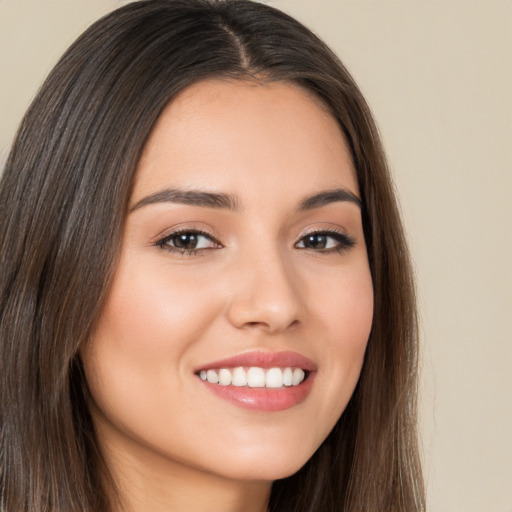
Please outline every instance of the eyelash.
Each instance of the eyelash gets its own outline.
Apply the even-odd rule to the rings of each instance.
[[[298,249],[303,250],[308,250],[317,253],[342,253],[347,251],[356,245],[356,240],[352,237],[338,230],[318,230],[309,232],[302,236],[300,240],[295,245],[300,242],[303,242],[307,237],[318,236],[322,236],[333,239],[337,242],[337,246],[330,248],[317,250],[305,247]]]
[[[197,255],[209,250],[224,247],[210,234],[200,230],[188,228],[177,230],[169,234],[157,241],[154,245],[159,248],[182,256],[188,256]],[[299,241],[293,245],[300,250],[305,250],[317,253],[342,253],[351,249],[356,243],[355,239],[346,234],[336,230],[320,230],[307,233],[301,237]],[[170,245],[170,241],[181,235],[192,235],[206,237],[212,242],[213,246],[194,249],[181,249]],[[318,250],[313,248],[303,247],[296,247],[300,242],[304,243],[304,240],[314,236],[322,236],[334,239],[337,243],[336,247]]]
[[[196,229],[187,228],[174,231],[156,242],[154,245],[169,252],[184,256],[189,256],[199,254],[205,251],[213,249],[222,248],[223,246],[209,233]],[[181,235],[193,235],[206,237],[213,243],[213,247],[194,249],[181,249],[173,246],[168,242]]]

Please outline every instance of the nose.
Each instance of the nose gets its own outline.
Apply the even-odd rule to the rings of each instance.
[[[300,283],[292,268],[291,263],[284,260],[277,252],[273,254],[254,254],[238,264],[238,272],[234,273],[235,283],[228,307],[227,316],[232,325],[240,329],[261,329],[268,333],[277,333],[285,330],[300,323],[304,307]]]

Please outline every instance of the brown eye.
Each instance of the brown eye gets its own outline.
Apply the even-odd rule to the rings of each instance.
[[[319,249],[326,249],[328,245],[329,239],[325,234],[312,234],[303,238],[302,240],[304,248]]]
[[[198,234],[194,233],[181,233],[174,236],[166,242],[172,244],[175,248],[188,250],[192,249],[196,249],[198,244],[199,238]]]
[[[203,250],[214,249],[222,246],[208,234],[198,231],[191,230],[189,231],[181,231],[172,233],[157,242],[155,245],[171,252],[176,252],[184,254],[189,254]]]
[[[299,241],[295,246],[300,249],[304,249],[322,252],[340,252],[349,249],[355,245],[355,240],[346,234],[337,232],[317,232],[308,234],[299,240]]]

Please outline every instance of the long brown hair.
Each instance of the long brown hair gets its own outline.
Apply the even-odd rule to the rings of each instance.
[[[22,122],[0,183],[0,422],[0,510],[5,511],[100,512],[109,510],[108,469],[104,467],[85,399],[86,385],[78,355],[78,348],[89,339],[103,305],[117,261],[134,172],[146,140],[160,113],[176,94],[194,82],[213,77],[296,82],[322,99],[338,122],[350,146],[363,203],[363,223],[374,288],[374,319],[363,368],[355,393],[331,434],[301,470],[273,485],[269,506],[270,512],[343,511],[421,511],[425,506],[416,435],[417,333],[414,293],[409,260],[393,189],[379,137],[368,106],[347,70],[321,40],[289,16],[268,6],[244,0],[147,0],[126,5],[95,23],[68,50],[46,80]]]

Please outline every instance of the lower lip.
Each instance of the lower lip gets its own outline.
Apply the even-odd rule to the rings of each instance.
[[[201,381],[210,391],[219,397],[241,408],[264,412],[276,412],[285,410],[293,407],[303,402],[311,391],[315,374],[314,372],[310,372],[307,379],[297,386],[293,386],[278,388],[252,388],[244,386],[239,387],[231,385],[225,386],[210,383],[206,381]]]

